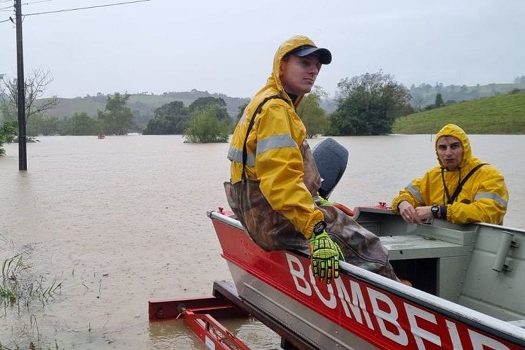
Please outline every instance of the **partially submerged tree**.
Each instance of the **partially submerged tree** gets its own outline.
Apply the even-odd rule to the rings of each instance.
[[[113,96],[109,95],[107,97],[106,106],[104,111],[98,110],[98,118],[101,128],[100,132],[107,134],[124,135],[127,133],[132,124],[133,115],[130,108],[126,107],[126,103],[130,96],[127,92],[123,95],[117,92]]]
[[[217,106],[216,113],[216,117],[222,121],[226,121],[230,122],[231,118],[227,110],[225,101],[221,98],[217,98],[209,96],[210,97],[201,97],[197,99],[188,107],[190,114],[192,114],[198,110],[206,108],[210,106]]]
[[[320,107],[321,98],[328,96],[322,89],[316,87],[314,91],[304,97],[297,108],[297,112],[304,124],[306,128],[308,138],[312,138],[316,135],[325,133],[330,124],[326,116],[326,112]]]
[[[34,115],[27,123],[27,135],[42,135],[46,136],[59,134],[60,122],[59,118],[41,115]]]
[[[187,141],[193,143],[204,143],[227,142],[231,129],[231,120],[226,111],[227,119],[224,118],[225,107],[215,104],[209,104],[194,110],[190,115],[190,120],[184,134]]]
[[[376,135],[387,134],[391,132],[393,122],[398,117],[404,114],[410,107],[409,103],[410,97],[409,91],[402,85],[394,81],[393,77],[380,71],[377,73],[367,73],[363,75],[354,77],[351,79],[346,78],[340,81],[338,85],[340,98],[339,97],[337,110],[331,116],[331,130],[334,135]]]
[[[99,123],[96,119],[91,117],[85,112],[75,113],[73,117],[64,120],[61,124],[61,128],[60,133],[63,135],[96,135],[100,130]]]
[[[154,111],[154,117],[148,122],[147,126],[143,132],[144,135],[179,134],[183,134],[188,120],[188,110],[181,101],[174,101],[163,105]]]

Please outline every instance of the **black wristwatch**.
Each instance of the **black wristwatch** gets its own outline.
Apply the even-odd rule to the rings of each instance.
[[[315,236],[320,234],[323,233],[326,228],[327,225],[325,221],[319,221],[319,222],[315,224],[313,229],[313,233]]]
[[[437,205],[432,205],[431,207],[431,211],[434,218],[438,218],[440,217],[439,213],[440,215],[440,207]]]

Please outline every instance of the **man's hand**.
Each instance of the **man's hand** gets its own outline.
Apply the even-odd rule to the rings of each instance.
[[[422,206],[424,207],[419,207],[415,208],[417,214],[421,221],[427,220],[432,218],[433,216],[432,212],[431,210],[432,206]]]
[[[341,250],[337,244],[332,240],[326,231],[324,231],[320,234],[314,235],[310,238],[311,260],[313,272],[314,276],[322,281],[324,281],[328,284],[330,284],[333,278],[339,278],[339,260],[344,258]]]
[[[407,201],[401,201],[398,206],[398,210],[401,216],[404,220],[405,222],[410,223],[422,223],[423,218],[419,215],[418,211]]]

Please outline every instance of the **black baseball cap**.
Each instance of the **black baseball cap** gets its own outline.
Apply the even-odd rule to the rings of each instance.
[[[329,50],[324,48],[320,48],[313,46],[309,45],[305,45],[291,51],[290,54],[301,57],[305,57],[314,54],[318,56],[319,60],[320,63],[325,64],[330,64],[332,59],[332,56]]]

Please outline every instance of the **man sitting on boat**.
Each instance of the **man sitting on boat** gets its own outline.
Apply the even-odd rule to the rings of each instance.
[[[447,124],[436,135],[435,149],[439,164],[429,170],[420,178],[416,178],[393,199],[392,206],[393,210],[399,213],[407,223],[420,223],[432,218],[445,219],[453,223],[460,224],[475,222],[483,222],[501,225],[507,209],[508,193],[504,178],[498,169],[472,156],[471,146],[467,135],[459,126],[452,124]]]
[[[311,91],[322,64],[330,64],[332,56],[329,50],[316,47],[313,41],[304,36],[295,36],[283,43],[275,54],[272,73],[264,87],[258,91],[246,108],[233,133],[228,156],[231,162],[231,182],[226,182],[225,187],[229,205],[255,242],[265,250],[294,249],[310,249],[314,276],[327,283],[338,276],[339,259],[398,280],[388,260],[388,252],[382,245],[377,236],[362,227],[340,209],[319,200],[318,191],[321,185],[321,179],[306,138],[306,129],[296,111],[296,107],[306,93]]]

